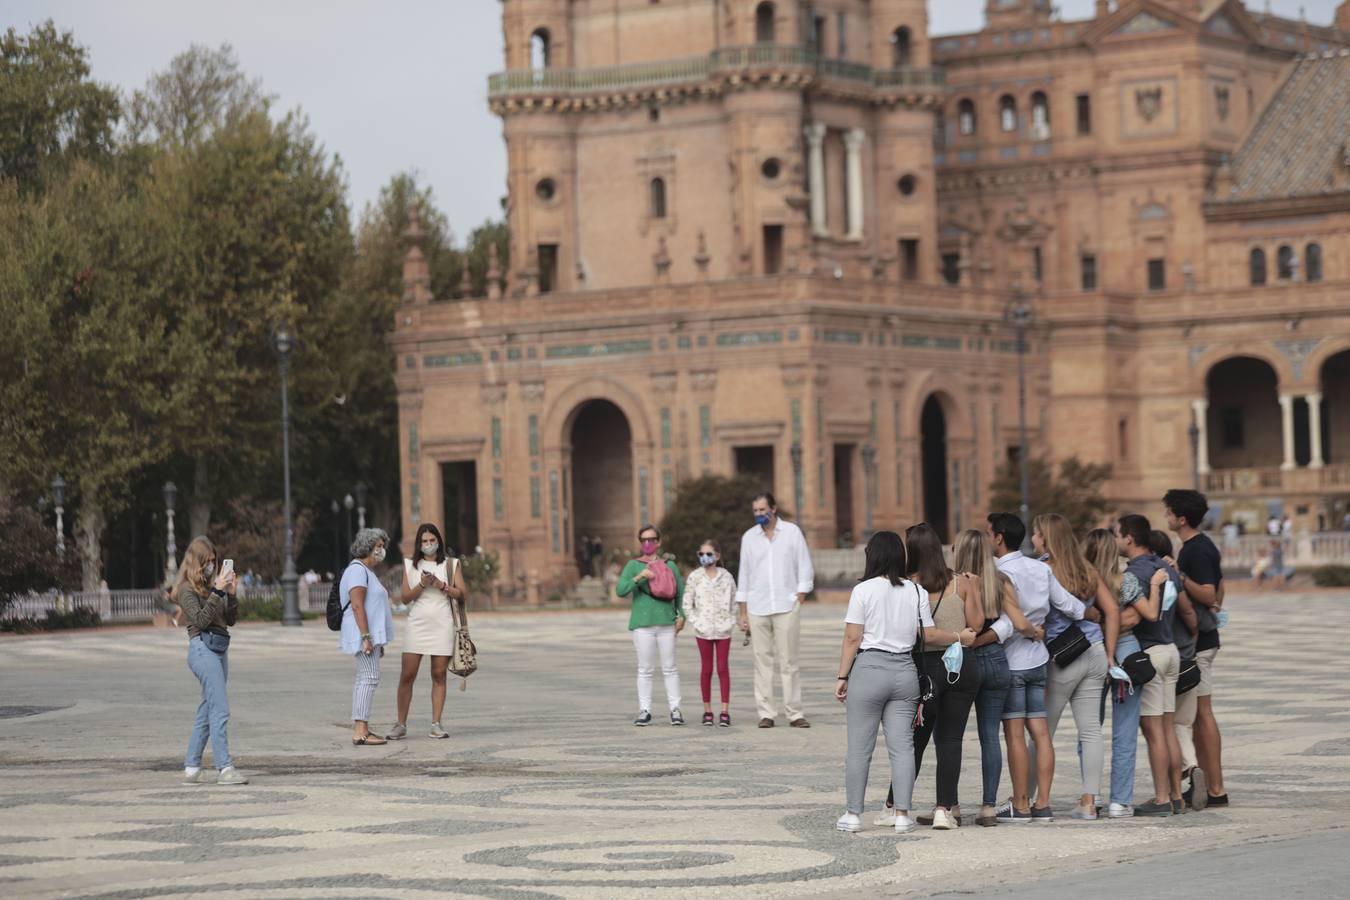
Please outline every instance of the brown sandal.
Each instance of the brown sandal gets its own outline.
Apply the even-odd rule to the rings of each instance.
[[[352,738],[353,745],[364,745],[375,746],[387,744],[388,742],[385,738],[369,732],[366,736],[359,738]]]

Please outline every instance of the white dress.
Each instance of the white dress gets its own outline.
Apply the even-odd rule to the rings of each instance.
[[[450,596],[435,587],[425,587],[417,599],[409,603],[403,652],[416,654],[447,657],[453,655],[455,628]],[[405,576],[409,587],[415,587],[420,581],[420,571],[431,572],[439,580],[451,585],[457,560],[451,559],[439,564],[423,559],[415,563],[405,559]]]

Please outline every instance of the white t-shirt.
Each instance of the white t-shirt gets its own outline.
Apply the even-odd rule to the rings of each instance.
[[[897,653],[909,652],[917,642],[917,632],[920,620],[926,628],[933,626],[928,594],[922,587],[907,579],[897,586],[893,586],[887,578],[879,576],[858,584],[852,591],[845,618],[847,624],[863,625],[864,631],[860,649],[876,649]]]

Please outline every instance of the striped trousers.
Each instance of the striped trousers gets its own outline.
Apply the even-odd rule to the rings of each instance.
[[[369,722],[371,708],[379,680],[379,667],[384,648],[378,647],[369,655],[359,652],[355,654],[356,666],[356,676],[352,696],[352,721]]]

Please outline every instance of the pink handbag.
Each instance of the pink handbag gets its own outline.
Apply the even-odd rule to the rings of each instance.
[[[648,565],[653,574],[647,585],[647,591],[654,598],[659,600],[674,601],[676,592],[676,582],[675,577],[668,564],[662,561],[655,561]]]

